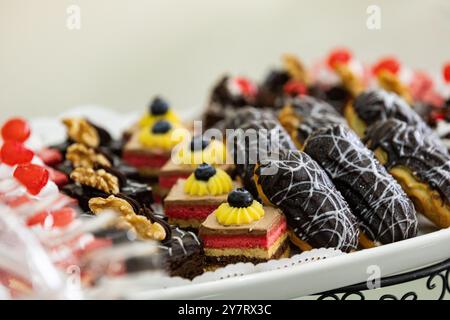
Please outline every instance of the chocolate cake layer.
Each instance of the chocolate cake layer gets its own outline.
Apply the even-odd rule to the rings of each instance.
[[[368,236],[370,240],[385,243],[389,243],[413,237],[417,234],[417,220],[413,204],[396,181],[376,159],[373,153],[365,147],[355,133],[345,126],[339,125],[331,125],[314,132],[308,139],[304,150],[322,166],[331,178],[336,187],[342,194],[358,219],[359,225],[364,234]]]
[[[237,225],[221,225],[217,220],[214,214],[209,215],[207,219],[203,223],[199,231],[200,235],[238,235],[259,236],[264,235],[272,228],[279,224],[282,218],[283,218],[280,210],[272,207],[264,207],[265,215],[259,220],[253,222],[249,224]]]

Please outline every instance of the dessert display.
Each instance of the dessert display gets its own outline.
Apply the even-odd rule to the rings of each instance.
[[[259,163],[255,171],[254,179],[261,197],[266,204],[278,207],[285,214],[290,231],[291,241],[302,250],[308,250],[321,247],[333,247],[348,252],[356,249],[358,242],[359,233],[357,220],[341,194],[336,188],[322,167],[307,154],[303,152],[294,150],[282,150],[279,159],[268,159]]]
[[[161,281],[190,281],[207,272],[205,278],[230,270],[236,277],[244,266],[268,263],[290,265],[296,254],[331,248],[343,255],[370,248],[368,254],[396,242],[405,241],[428,232],[421,227],[422,220],[430,221],[439,228],[450,228],[450,155],[443,141],[450,136],[445,128],[450,121],[450,66],[444,67],[443,80],[436,81],[428,73],[412,70],[393,57],[383,57],[368,68],[347,49],[339,48],[310,68],[293,55],[283,55],[281,67],[273,68],[262,81],[252,81],[245,77],[224,76],[213,88],[203,115],[203,129],[215,129],[210,131],[192,130],[177,115],[166,100],[158,96],[153,99],[145,112],[133,126],[110,132],[96,124],[100,119],[84,117],[67,117],[62,119],[67,134],[55,145],[35,145],[29,123],[21,118],[11,118],[1,127],[0,158],[0,206],[14,211],[19,225],[32,233],[59,272],[72,265],[80,266],[82,286],[90,289],[121,277],[127,281],[136,273],[154,276]]]
[[[368,147],[373,150],[378,159],[388,170],[391,175],[397,180],[414,203],[417,210],[425,215],[439,227],[445,228],[450,226],[450,158],[448,154],[437,149],[433,140],[415,127],[405,122],[394,119],[377,122],[368,128],[365,139]]]
[[[358,220],[360,231],[360,244],[364,247],[370,247],[377,243],[387,244],[416,236],[417,230],[417,219],[413,204],[396,181],[376,159],[373,153],[363,145],[355,133],[346,127],[338,124],[324,127],[313,132],[308,139],[304,151],[319,163],[329,175],[335,185],[349,205],[352,211]]]
[[[288,132],[298,148],[302,149],[308,136],[316,130],[331,124],[337,124],[346,125],[345,119],[330,105],[325,101],[308,96],[299,96],[285,105],[279,114],[279,121]]]
[[[204,244],[206,270],[212,270],[230,263],[245,262],[257,263],[289,256],[289,249],[285,218],[277,208],[267,207],[256,201],[248,191],[240,188],[232,191],[228,194],[227,201],[219,206],[200,226],[199,234]]]
[[[161,169],[159,176],[159,190],[161,196],[165,196],[176,183],[180,179],[187,179],[199,164],[206,163],[215,166],[231,174],[234,168],[232,159],[228,158],[226,147],[224,143],[213,138],[207,138],[200,135],[195,135],[189,141],[188,139],[183,143],[178,145],[175,151],[173,158],[168,161]]]
[[[210,213],[214,211],[220,205],[226,201],[228,193],[233,189],[233,185],[236,185],[228,174],[223,170],[204,163],[197,167],[193,173],[186,179],[180,179],[171,189],[164,201],[164,211],[170,224],[184,228],[193,228],[197,229]]]

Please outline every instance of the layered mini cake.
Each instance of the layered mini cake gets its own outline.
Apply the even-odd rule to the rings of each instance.
[[[179,133],[174,134],[174,130],[183,128],[178,124],[172,123],[166,120],[160,120],[151,125],[146,126],[133,133],[130,139],[124,147],[123,158],[125,162],[137,168],[140,174],[144,177],[150,178],[155,177],[159,174],[160,170],[166,163],[170,159],[172,148],[183,140],[184,130],[180,130]]]
[[[186,179],[191,175],[199,164],[207,163],[223,170],[231,174],[233,167],[233,161],[227,157],[226,147],[223,142],[213,139],[207,139],[200,136],[194,136],[191,140],[181,145],[179,149],[176,153],[175,158],[168,161],[162,168],[159,175],[159,185],[162,195],[167,194],[179,179]]]
[[[187,180],[181,178],[170,191],[164,202],[164,210],[170,224],[185,228],[198,228],[203,221],[216,209],[223,203],[227,202],[227,196],[233,187],[233,182],[229,175],[223,170],[207,164],[202,164],[189,176]]]
[[[238,188],[229,193],[226,203],[221,204],[200,226],[199,235],[204,245],[206,269],[213,270],[231,263],[245,262],[258,263],[289,256],[290,252],[285,218],[279,210],[273,207],[267,207],[256,201],[246,189]]]

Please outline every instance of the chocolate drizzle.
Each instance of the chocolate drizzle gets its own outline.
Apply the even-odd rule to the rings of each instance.
[[[322,166],[331,178],[336,187],[341,193],[351,207],[353,213],[357,216],[361,230],[373,241],[377,241],[385,244],[410,238],[415,236],[417,232],[417,221],[414,206],[397,182],[375,158],[372,152],[364,146],[356,134],[345,126],[339,125],[331,125],[314,132],[308,139],[304,150]]]
[[[310,134],[315,130],[330,124],[339,124],[346,125],[345,119],[330,105],[326,102],[309,96],[300,96],[292,101],[292,107],[297,116],[301,119],[297,129],[297,139],[303,144]]]
[[[386,168],[390,169],[398,165],[402,165],[410,169],[413,174],[421,181],[426,183],[433,189],[438,191],[446,203],[450,205],[450,157],[436,148],[433,140],[415,127],[401,121],[394,119],[390,119],[385,121],[381,121],[374,124],[367,129],[365,140],[369,148],[373,150],[380,148],[384,150],[388,156]]]
[[[274,205],[279,207],[286,215],[288,224],[297,237],[314,247],[333,247],[346,252],[356,249],[358,242],[358,224],[348,205],[340,193],[335,187],[326,173],[309,155],[300,151],[281,151],[279,160],[270,160],[262,162],[255,172],[258,178],[258,182],[264,194]]]
[[[431,129],[427,126],[417,113],[399,96],[394,93],[381,90],[373,90],[369,91],[366,91],[357,96],[354,101],[353,106],[355,111],[362,120],[368,125],[380,120],[384,120],[392,118],[400,120],[407,123],[407,124],[416,126],[421,132],[427,133],[431,133]]]
[[[236,173],[241,177],[244,187],[256,198],[259,196],[253,179],[254,169],[257,162],[270,157],[273,152],[277,152],[281,149],[286,149],[295,150],[296,148],[289,135],[279,123],[276,119],[268,115],[258,114],[258,110],[254,109],[248,115],[252,118],[256,118],[257,120],[239,123],[238,128],[243,130],[237,130],[231,135],[227,137],[227,149],[231,152],[236,168]]]

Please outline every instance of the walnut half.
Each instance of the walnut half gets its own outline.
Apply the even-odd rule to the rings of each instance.
[[[106,192],[104,193],[115,194],[119,193],[119,179],[115,176],[109,173],[102,169],[95,170],[90,168],[79,167],[74,169],[70,175],[71,179],[80,184],[88,186]]]
[[[104,155],[100,153],[96,153],[94,149],[80,143],[74,143],[67,148],[66,159],[70,160],[74,167],[80,167],[93,168],[96,164],[104,167],[111,167],[111,163]]]
[[[124,199],[112,195],[107,198],[96,197],[89,200],[89,207],[96,215],[106,210],[112,210],[117,212],[121,215],[120,219],[131,226],[139,237],[143,239],[159,240],[160,241],[165,239],[167,235],[165,229],[157,222],[153,223],[145,217],[135,213],[132,206]]]
[[[100,139],[97,131],[92,125],[88,123],[88,121],[82,118],[66,118],[62,120],[67,129],[67,133],[70,139],[78,143],[84,144],[90,147],[98,147],[100,143]]]

